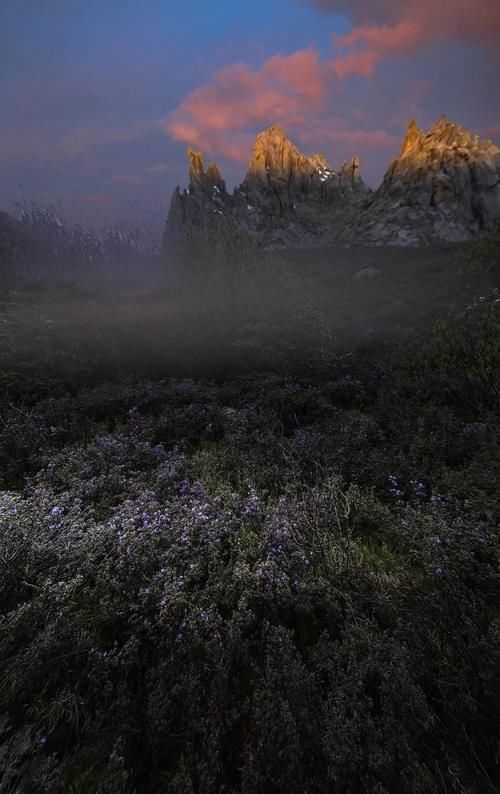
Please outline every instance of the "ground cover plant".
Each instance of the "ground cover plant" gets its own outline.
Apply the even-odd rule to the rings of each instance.
[[[211,282],[211,302],[172,300],[170,318],[159,323],[167,301],[136,297],[124,306],[101,294],[73,304],[70,323],[54,297],[43,301],[26,291],[5,297],[2,312],[2,396],[0,415],[0,790],[8,792],[347,792],[495,792],[500,784],[499,499],[500,307],[495,271],[499,251],[494,237],[460,252],[447,311],[406,327],[386,320],[376,334],[360,332],[339,344],[331,311],[280,265],[248,253],[228,294],[226,280]],[[280,296],[271,315],[261,295]],[[238,299],[238,317],[228,309]]]

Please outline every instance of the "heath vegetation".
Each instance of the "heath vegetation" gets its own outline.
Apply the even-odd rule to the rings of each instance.
[[[388,792],[491,794],[499,789],[499,480],[500,314],[498,288],[499,237],[494,235],[453,258],[454,309],[415,323],[390,325],[390,306],[382,330],[339,339],[332,310],[327,311],[304,274],[238,240],[209,240],[203,257],[194,238],[177,288],[119,301],[108,294],[76,295],[72,303],[53,286],[41,297],[28,287],[3,294],[0,435],[0,790],[7,792],[174,792],[178,794]]]

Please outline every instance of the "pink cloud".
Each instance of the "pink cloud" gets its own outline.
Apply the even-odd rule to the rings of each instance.
[[[359,52],[350,52],[343,56],[334,59],[331,63],[331,67],[332,71],[338,78],[342,79],[350,75],[356,75],[364,77],[372,77],[377,63],[380,59],[380,54],[373,50],[367,50]]]
[[[409,54],[420,48],[444,41],[459,41],[468,42],[489,48],[492,54],[499,54],[498,42],[500,38],[500,3],[496,0],[412,0],[305,0],[309,4],[327,12],[347,14],[354,24],[353,30],[336,42],[341,47],[360,45],[363,49],[358,52],[361,66],[358,67],[354,57],[349,61],[355,74],[366,74],[365,64],[371,60],[375,62],[388,55]],[[341,58],[340,70],[343,76],[347,73]]]
[[[212,83],[197,87],[186,96],[179,107],[159,124],[172,138],[204,149],[211,154],[223,152],[226,157],[238,161],[247,159],[249,142],[248,130],[256,126],[274,122],[290,127],[301,125],[312,112],[318,112],[324,103],[328,85],[328,71],[314,50],[302,50],[287,56],[278,54],[271,57],[258,69],[253,69],[244,63],[235,63],[216,72]]]
[[[186,96],[179,107],[159,124],[175,140],[200,148],[210,155],[221,155],[237,162],[247,162],[253,137],[248,130],[272,123],[280,123],[304,141],[319,142],[340,141],[370,148],[394,145],[394,137],[382,130],[370,131],[356,127],[351,130],[341,128],[342,122],[323,117],[332,90],[341,78],[352,73],[371,76],[379,53],[348,53],[341,59],[333,58],[322,61],[314,50],[303,50],[288,56],[276,55],[265,61],[259,69],[253,69],[241,62],[215,72],[213,82],[196,88]],[[367,30],[365,35],[377,46],[387,45],[393,33],[387,28],[382,34]],[[404,29],[396,31],[399,43],[393,42],[393,50],[404,45],[400,42],[410,34]],[[342,46],[351,45],[351,39],[347,37],[339,41]],[[353,110],[352,116],[364,119],[365,113]]]
[[[421,98],[432,88],[425,80],[418,82],[411,74],[407,91],[381,120],[372,120],[379,114],[374,107],[374,95],[359,87],[360,80],[347,84],[352,91],[343,90],[347,79],[352,76],[373,80],[379,64],[386,59],[407,60],[411,69],[410,57],[434,45],[432,56],[438,60],[440,42],[462,41],[485,47],[494,55],[493,45],[500,39],[500,1],[494,0],[301,0],[325,12],[344,13],[352,20],[353,26],[344,36],[332,36],[333,52],[322,60],[315,49],[300,50],[290,55],[275,54],[257,67],[238,62],[215,72],[212,80],[188,93],[177,108],[158,124],[174,140],[202,149],[211,156],[221,155],[236,162],[247,160],[255,130],[271,123],[281,124],[294,136],[315,146],[322,141],[368,150],[387,147],[398,147],[399,142],[389,130],[397,126],[401,133],[409,114],[421,117]],[[340,101],[345,126],[332,124],[331,108]]]
[[[430,0],[418,0],[418,2],[395,3],[387,2],[371,8],[369,4],[355,3],[354,10],[362,18],[370,19],[375,10],[375,16],[389,21],[378,25],[367,21],[357,25],[346,35],[334,38],[335,47],[348,50],[334,59],[332,67],[335,74],[342,78],[352,73],[371,78],[379,61],[388,57],[409,55],[422,48],[446,40],[463,40],[489,47],[497,45],[500,38],[500,6],[497,0]]]
[[[312,104],[321,103],[324,99],[326,87],[324,77],[324,69],[318,58],[317,53],[311,50],[303,50],[288,56],[276,55],[268,60],[264,67],[264,75],[280,80],[282,84],[297,93]]]
[[[335,58],[332,63],[332,68],[335,74],[341,78],[354,74],[368,77],[372,76],[379,61],[384,57],[404,54],[412,51],[418,46],[422,33],[421,25],[417,22],[403,21],[393,26],[383,25],[363,25],[356,27],[349,33],[341,37],[334,37],[334,43],[337,48],[350,50],[346,54]],[[361,45],[361,50],[349,49],[357,45]]]

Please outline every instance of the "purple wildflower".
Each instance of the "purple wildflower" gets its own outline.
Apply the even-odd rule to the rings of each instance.
[[[398,480],[395,475],[388,475],[389,486],[389,490],[392,497],[399,500],[403,498],[403,491],[400,489]]]
[[[186,625],[186,621],[187,620],[183,619],[180,624],[175,640],[175,644],[177,645],[181,644],[184,638],[185,629]]]

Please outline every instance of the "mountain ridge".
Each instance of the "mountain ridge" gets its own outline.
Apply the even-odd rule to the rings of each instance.
[[[420,129],[414,119],[409,122],[399,155],[390,161],[381,185],[374,191],[362,180],[359,159],[355,156],[334,170],[322,154],[303,155],[279,125],[272,125],[257,135],[246,174],[241,184],[229,194],[216,162],[205,168],[203,153],[190,149],[189,189],[182,191],[178,186],[172,198],[164,239],[165,249],[180,242],[188,228],[209,229],[222,223],[243,230],[264,247],[306,246],[327,243],[351,243],[416,245],[472,239],[487,229],[500,215],[500,148],[488,139],[482,139],[442,116],[427,133]]]

